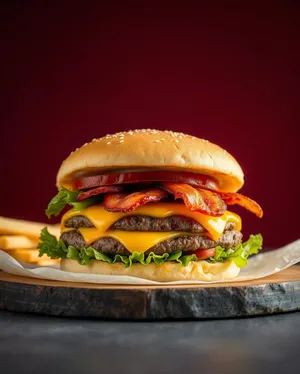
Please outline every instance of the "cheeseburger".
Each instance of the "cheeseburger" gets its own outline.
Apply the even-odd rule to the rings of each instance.
[[[67,205],[72,206],[61,218],[61,233],[59,241],[44,228],[41,233],[39,247],[41,256],[46,253],[51,259],[61,259],[61,269],[70,272],[133,276],[162,282],[182,280],[204,281],[228,280],[236,277],[250,255],[257,254],[262,246],[262,235],[251,235],[249,239],[243,242],[241,218],[227,207],[238,204],[261,218],[264,212],[256,202],[236,192],[243,186],[244,176],[240,165],[227,151],[209,141],[181,133],[146,129],[118,133],[96,139],[75,150],[62,164],[57,175],[58,194],[51,200],[46,211],[48,217],[59,215]]]

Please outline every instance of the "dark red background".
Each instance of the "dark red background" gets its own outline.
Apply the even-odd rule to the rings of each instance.
[[[262,221],[243,210],[237,210],[243,215],[244,232],[263,232],[266,247],[280,246],[299,237],[299,75],[299,8],[295,2],[272,2],[268,5],[235,6],[226,1],[227,6],[202,6],[183,1],[179,7],[175,3],[114,1],[112,5],[101,5],[98,1],[76,7],[72,1],[68,6],[48,5],[29,2],[18,6],[7,5],[1,12],[2,45],[1,50],[2,77],[1,164],[1,215],[44,221],[44,209],[52,196],[56,193],[55,176],[62,160],[75,148],[95,137],[121,130],[140,128],[173,129],[206,138],[223,146],[239,160],[246,174],[246,184],[242,191],[257,200],[264,208],[265,216]]]

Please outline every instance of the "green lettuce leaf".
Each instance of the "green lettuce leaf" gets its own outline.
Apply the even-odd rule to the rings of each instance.
[[[52,215],[57,216],[64,208],[68,204],[73,207],[73,210],[76,211],[84,209],[90,206],[101,202],[101,196],[93,196],[82,201],[77,201],[77,198],[80,192],[78,191],[71,191],[61,186],[58,193],[50,202],[45,212],[49,219]]]
[[[82,265],[86,265],[92,260],[104,261],[109,263],[122,262],[125,267],[131,267],[133,263],[139,263],[145,265],[149,264],[152,262],[159,265],[167,261],[175,261],[179,263],[183,266],[187,266],[190,261],[197,261],[196,255],[192,254],[186,255],[183,251],[179,250],[169,254],[157,255],[152,252],[147,255],[139,252],[135,252],[128,256],[116,254],[115,256],[110,256],[103,254],[92,247],[82,248],[78,249],[72,246],[67,247],[62,240],[57,240],[55,236],[51,235],[45,227],[41,232],[40,241],[38,247],[40,250],[39,256],[46,254],[51,258],[66,258],[73,259]],[[257,254],[262,245],[262,237],[259,233],[258,235],[251,235],[248,241],[232,249],[225,249],[220,246],[216,247],[216,255],[207,260],[210,262],[223,262],[231,258],[239,268],[247,265],[247,258],[253,254]]]
[[[40,236],[40,241],[37,247],[40,251],[39,250],[39,255],[40,257],[44,255],[45,254],[49,256],[49,257],[53,259],[64,258],[67,251],[67,248],[65,244],[62,240],[57,240],[55,236],[51,235],[48,231],[46,227],[42,229]]]
[[[57,216],[64,208],[67,204],[70,204],[76,202],[79,192],[77,191],[72,192],[67,189],[63,187],[60,187],[58,192],[56,196],[54,196],[48,205],[48,206],[45,212],[49,219],[52,215]]]
[[[252,255],[257,254],[262,247],[263,240],[261,234],[256,235],[250,235],[250,238],[245,242],[238,245],[234,248],[226,249],[219,246],[216,247],[216,255],[208,260],[211,262],[223,262],[231,258],[239,268],[243,267],[247,265],[247,261],[248,257]]]

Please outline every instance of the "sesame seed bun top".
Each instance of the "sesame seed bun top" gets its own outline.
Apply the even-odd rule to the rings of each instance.
[[[57,175],[57,186],[71,187],[73,181],[78,178],[103,173],[129,170],[170,170],[182,172],[186,171],[210,176],[216,179],[218,190],[228,192],[235,192],[243,186],[244,180],[243,172],[237,161],[226,151],[220,147],[206,140],[181,133],[146,129],[118,133],[95,139],[72,152],[62,164]]]

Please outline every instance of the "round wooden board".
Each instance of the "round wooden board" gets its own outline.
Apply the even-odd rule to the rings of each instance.
[[[76,317],[89,317],[107,319],[136,320],[189,319],[223,318],[259,315],[286,312],[300,310],[300,266],[294,266],[269,277],[247,282],[237,282],[217,284],[158,286],[103,285],[97,284],[62,282],[17,276],[6,273],[0,271],[0,309],[18,312],[27,312],[48,315]]]

